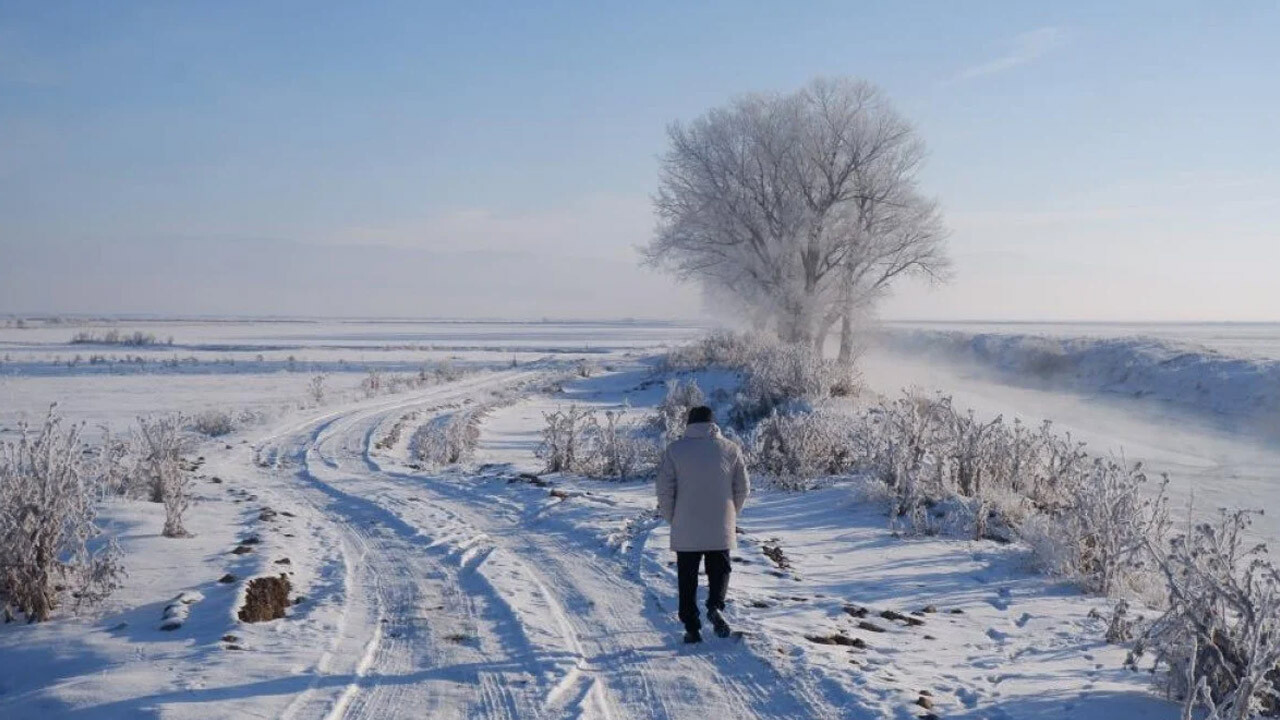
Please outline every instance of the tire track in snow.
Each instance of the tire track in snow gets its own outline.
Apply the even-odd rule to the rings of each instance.
[[[285,713],[286,717],[313,718],[417,716],[431,707],[433,717],[469,717],[473,699],[499,712],[495,717],[514,717],[533,706],[518,697],[520,684],[503,682],[503,672],[486,672],[475,650],[436,638],[418,637],[416,644],[402,642],[401,631],[387,632],[418,598],[423,574],[431,578],[439,608],[463,619],[463,624],[476,629],[486,622],[480,616],[491,614],[483,602],[447,590],[461,585],[454,572],[443,569],[437,552],[434,572],[405,572],[425,564],[420,547],[433,544],[412,527],[395,527],[395,515],[372,503],[360,508],[355,497],[336,491],[331,475],[343,472],[343,450],[355,450],[364,457],[378,422],[389,413],[455,398],[537,373],[501,373],[434,388],[429,392],[346,411],[329,413],[262,439],[257,452],[280,471],[296,463],[304,500],[332,518],[336,533],[340,535],[344,576],[343,613],[328,650],[321,656],[308,689],[297,697]],[[439,673],[421,673],[424,685],[444,686],[429,694],[402,679],[379,683],[372,679],[397,670],[401,675],[421,665],[426,653],[441,655]],[[451,674],[443,663],[458,653],[471,656],[458,673]],[[335,696],[323,677],[347,678]],[[470,687],[469,677],[478,677],[487,691],[478,694]],[[396,530],[389,539],[381,529],[389,524]],[[404,703],[405,693],[414,694],[418,702]]]
[[[599,549],[503,493],[383,468],[372,446],[377,429],[391,414],[465,395],[487,386],[479,384],[329,416],[308,428],[299,475],[310,495],[339,516],[346,529],[369,549],[355,564],[356,587],[373,588],[368,598],[389,627],[399,625],[422,593],[455,594],[449,608],[459,610],[471,634],[455,645],[443,639],[444,631],[429,624],[419,636],[395,637],[363,622],[366,661],[332,671],[348,681],[337,691],[316,692],[332,699],[324,714],[300,713],[300,717],[388,717],[411,709],[414,716],[496,718],[700,718],[729,716],[747,718],[840,717],[840,711],[806,688],[783,688],[773,667],[743,646],[698,652],[677,647],[674,624],[644,580],[644,547],[653,528],[644,528],[624,562],[598,556]]]

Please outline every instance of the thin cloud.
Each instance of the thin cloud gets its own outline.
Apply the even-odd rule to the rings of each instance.
[[[1064,46],[1067,40],[1067,32],[1061,27],[1043,27],[1019,34],[1012,39],[1010,50],[1005,54],[996,58],[967,68],[958,75],[958,80],[970,80],[1007,71],[1035,61]]]

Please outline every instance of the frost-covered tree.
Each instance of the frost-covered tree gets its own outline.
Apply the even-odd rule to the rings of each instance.
[[[671,125],[655,205],[660,225],[646,252],[650,262],[701,284],[711,296],[735,299],[745,314],[769,317],[779,337],[790,342],[820,343],[833,323],[843,319],[842,357],[853,353],[853,320],[901,275],[915,273],[937,276],[946,266],[944,230],[937,205],[919,194],[917,176],[924,152],[916,133],[875,86],[857,79],[816,80],[795,93],[744,96],[689,123]]]
[[[101,532],[96,524],[96,505],[101,496],[101,475],[85,465],[88,455],[80,439],[80,427],[64,428],[52,409],[38,430],[21,423],[17,440],[0,442],[0,600],[6,620],[12,619],[14,609],[32,622],[48,620],[66,592],[78,604],[97,602],[116,588],[123,573],[119,550],[113,541],[94,542]]]

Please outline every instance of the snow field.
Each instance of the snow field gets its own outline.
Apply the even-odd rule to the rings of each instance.
[[[0,675],[0,717],[577,718],[917,718],[1169,718],[1177,710],[1152,693],[1148,676],[1122,669],[1124,650],[1101,643],[1109,604],[1027,570],[1027,550],[994,542],[892,537],[882,500],[855,478],[802,494],[759,488],[741,519],[727,614],[743,638],[684,647],[675,615],[675,575],[665,526],[654,518],[652,484],[549,477],[545,488],[518,476],[541,467],[535,455],[544,412],[573,403],[600,410],[628,406],[633,420],[652,412],[666,390],[649,368],[615,348],[602,358],[616,370],[574,380],[555,396],[535,392],[573,361],[499,369],[393,395],[336,398],[323,407],[289,407],[261,424],[203,444],[187,540],[160,539],[158,505],[113,501],[105,514],[120,535],[130,576],[126,587],[91,616],[0,628],[0,657],[18,670]],[[528,395],[486,417],[473,463],[439,472],[415,469],[409,441],[417,427],[515,387]],[[247,625],[235,617],[248,578],[284,572],[298,602],[283,620]],[[183,591],[202,593],[181,629],[160,631],[164,607]],[[733,378],[710,372],[697,378],[709,396]],[[244,555],[231,551],[256,537]]]

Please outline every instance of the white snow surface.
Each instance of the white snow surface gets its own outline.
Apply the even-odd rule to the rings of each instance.
[[[758,488],[741,519],[727,615],[743,637],[684,647],[675,615],[675,579],[666,526],[655,519],[651,482],[609,482],[552,476],[546,488],[519,479],[518,472],[538,470],[535,450],[544,410],[573,403],[600,408],[630,407],[629,418],[643,417],[663,392],[642,356],[666,341],[652,338],[642,343],[608,343],[598,362],[613,368],[498,410],[485,421],[477,459],[468,467],[428,473],[411,467],[407,446],[414,427],[509,388],[533,390],[577,362],[574,353],[509,367],[509,347],[475,358],[478,370],[454,382],[365,399],[348,392],[319,407],[300,402],[300,377],[277,370],[253,374],[267,395],[274,377],[284,386],[268,419],[202,445],[188,540],[161,538],[162,509],[146,502],[110,501],[103,514],[124,548],[129,581],[96,612],[37,625],[0,625],[0,718],[700,718],[916,718],[926,713],[921,696],[944,718],[1174,718],[1177,709],[1153,692],[1148,675],[1123,669],[1124,649],[1101,642],[1108,602],[1029,571],[1023,547],[945,538],[896,538],[888,530],[884,507],[866,483],[849,477],[804,494]],[[152,387],[116,384],[123,376],[102,376],[100,394],[77,410],[88,423],[123,420],[115,401],[173,403],[169,374],[148,374]],[[298,601],[284,619],[247,625],[236,618],[248,578],[285,573]],[[185,592],[190,599],[181,628],[159,630],[166,607]],[[20,395],[29,414],[56,397],[56,384]],[[236,379],[209,374],[203,397],[211,406]],[[836,634],[863,641],[865,649],[819,644],[806,638]],[[780,569],[761,551],[765,543],[782,547],[792,567]],[[917,628],[879,615],[892,610],[924,622]],[[731,379],[711,372],[700,379],[708,390]],[[230,551],[250,537],[260,540],[246,555]],[[12,374],[9,390],[33,379]],[[853,617],[845,608],[866,608],[866,618]],[[401,424],[398,442],[382,442]]]
[[[1052,332],[990,332],[895,327],[881,334],[882,345],[900,354],[974,364],[1000,374],[1006,382],[1042,387],[1063,388],[1078,392],[1128,396],[1161,402],[1186,411],[1206,415],[1237,429],[1253,430],[1280,439],[1280,352],[1274,352],[1270,342],[1280,343],[1280,326],[1264,326],[1273,329],[1274,336],[1256,335],[1252,344],[1242,343],[1231,352],[1189,340],[1156,336],[1062,335]]]

